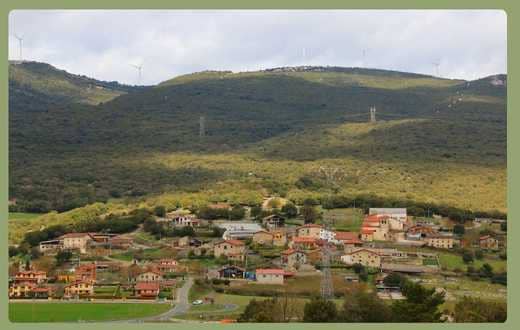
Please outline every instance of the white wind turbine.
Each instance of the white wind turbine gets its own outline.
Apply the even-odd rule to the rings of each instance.
[[[142,72],[143,63],[139,64],[129,64],[133,67],[138,71],[138,74],[137,85],[139,85],[141,84]]]
[[[23,60],[22,52],[23,42],[23,37],[21,37],[16,34],[14,34],[14,36],[19,42],[19,61],[22,62]]]

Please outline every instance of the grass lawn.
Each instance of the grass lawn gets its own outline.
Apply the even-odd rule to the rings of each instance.
[[[8,218],[10,221],[25,220],[32,220],[42,215],[43,214],[37,213],[33,213],[13,212],[9,212]]]
[[[9,319],[13,322],[66,322],[89,321],[102,321],[132,319],[156,315],[164,312],[170,308],[170,304],[136,303],[38,303],[9,303]]]
[[[328,219],[335,230],[346,231],[359,231],[361,224],[363,220],[363,213],[362,209],[346,208],[341,209],[337,209],[323,210],[323,218]]]
[[[507,261],[496,258],[492,258],[487,256],[481,260],[475,259],[474,262],[468,264],[464,263],[460,255],[448,252],[439,252],[439,259],[441,266],[449,270],[460,269],[464,271],[467,269],[467,266],[472,266],[478,269],[485,263],[489,263],[493,268],[494,271],[497,272],[505,271],[507,266]]]

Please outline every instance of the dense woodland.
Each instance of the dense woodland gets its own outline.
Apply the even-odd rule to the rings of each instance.
[[[9,132],[10,198],[17,200],[10,210],[34,212],[66,211],[97,202],[119,203],[123,205],[145,203],[173,208],[180,206],[197,209],[211,202],[225,201],[234,204],[258,205],[268,195],[284,196],[298,203],[310,197],[331,205],[375,202],[379,205],[407,205],[415,213],[438,213],[460,219],[481,215],[506,217],[506,87],[491,84],[493,77],[470,82],[381,70],[340,68],[307,68],[238,73],[211,71],[179,77],[152,87],[127,86],[69,74],[44,63],[10,64]],[[339,169],[340,175],[331,183],[322,168]],[[377,107],[377,123],[368,123],[368,108]],[[199,116],[205,116],[207,133],[199,138]]]

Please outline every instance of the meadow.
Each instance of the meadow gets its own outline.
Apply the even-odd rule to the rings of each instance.
[[[82,303],[40,302],[35,303],[26,302],[22,303],[9,303],[9,318],[11,322],[78,322],[101,321],[122,320],[139,318],[161,314],[166,311],[172,306],[168,304],[144,303]]]

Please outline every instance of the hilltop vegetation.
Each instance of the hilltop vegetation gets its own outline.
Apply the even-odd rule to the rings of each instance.
[[[125,205],[131,203],[155,205],[198,207],[212,201],[227,201],[234,203],[259,204],[264,196],[272,194],[284,196],[298,202],[308,197],[321,198],[333,192],[319,169],[325,167],[339,168],[343,174],[334,193],[350,196],[372,193],[381,197],[446,205],[472,211],[506,211],[506,110],[505,87],[491,83],[491,77],[472,82],[381,70],[307,67],[303,68],[284,68],[255,72],[236,73],[211,71],[179,77],[147,89],[114,89],[122,95],[97,105],[91,99],[33,103],[38,99],[59,99],[61,88],[32,88],[34,99],[18,92],[11,74],[10,102],[10,198],[17,198],[17,210],[31,212],[64,211],[101,201]],[[368,108],[376,106],[378,123],[368,123]],[[206,119],[206,137],[199,138],[199,116]],[[25,67],[31,74],[31,85],[39,86],[41,78],[29,67]],[[45,111],[23,112],[26,102]]]

